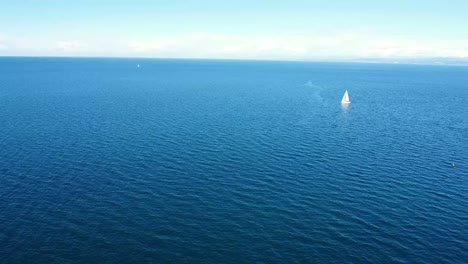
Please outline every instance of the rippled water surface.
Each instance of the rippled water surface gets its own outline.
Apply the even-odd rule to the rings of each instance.
[[[0,58],[0,263],[244,263],[462,263],[468,261],[468,67],[288,62],[118,59]],[[349,90],[352,103],[347,108],[339,104],[345,89]]]

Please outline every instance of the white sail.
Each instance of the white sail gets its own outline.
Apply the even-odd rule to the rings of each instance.
[[[346,104],[351,103],[351,101],[349,99],[348,91],[346,90],[343,97],[341,101],[341,103]]]

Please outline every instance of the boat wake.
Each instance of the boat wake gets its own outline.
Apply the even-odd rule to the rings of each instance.
[[[313,98],[317,100],[322,103],[323,103],[324,99],[321,95],[321,93],[323,89],[323,87],[313,84],[310,80],[306,82],[304,86],[310,88],[312,88],[313,93],[312,94]]]

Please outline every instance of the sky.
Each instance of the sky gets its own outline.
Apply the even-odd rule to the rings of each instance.
[[[113,0],[0,0],[0,56],[72,56],[119,57],[196,58],[296,60],[340,60],[378,58],[395,60],[403,58],[427,58],[440,57],[468,59],[468,0],[439,1],[399,0],[385,1],[371,0],[281,1],[247,0],[223,1],[135,0],[131,1]]]

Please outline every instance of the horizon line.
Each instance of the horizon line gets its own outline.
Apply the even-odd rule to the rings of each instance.
[[[219,58],[175,57],[158,57],[136,56],[117,56],[107,55],[99,56],[77,55],[29,55],[0,55],[0,58],[52,58],[75,59],[129,59],[162,60],[196,60],[219,61],[236,61],[281,62],[302,62],[325,63],[351,63],[374,64],[389,64],[393,65],[397,64],[406,65],[423,65],[446,66],[468,66],[468,57],[463,57],[459,58],[455,57],[409,57],[401,58],[403,57],[385,58],[362,58],[338,59],[340,58],[332,59],[270,59],[264,58],[260,59],[252,58]],[[439,60],[451,60],[451,62],[441,61]],[[457,62],[453,62],[454,59]]]

